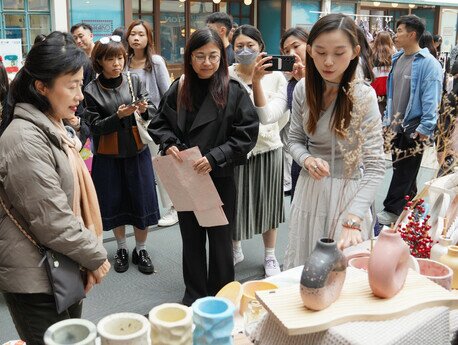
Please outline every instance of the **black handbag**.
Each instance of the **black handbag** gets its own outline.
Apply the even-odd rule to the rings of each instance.
[[[37,247],[43,258],[39,265],[44,264],[53,293],[58,314],[62,313],[74,304],[79,302],[86,297],[84,290],[83,272],[80,268],[79,264],[74,261],[70,258],[60,253],[58,253],[38,244],[24,229],[20,224],[18,220],[23,218],[15,212],[14,208],[8,209],[3,200],[1,195],[6,196],[1,187],[0,189],[0,202],[6,213],[11,220],[26,237]],[[16,217],[12,215],[15,213]]]

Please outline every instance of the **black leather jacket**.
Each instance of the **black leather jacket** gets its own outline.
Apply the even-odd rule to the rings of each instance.
[[[137,126],[133,113],[131,116],[120,119],[117,115],[117,111],[120,105],[132,103],[132,98],[127,79],[127,75],[123,72],[121,85],[115,88],[106,88],[102,86],[98,78],[92,81],[85,87],[84,92],[86,107],[82,117],[89,126],[92,137],[93,135],[94,154],[100,154],[97,153],[99,142],[101,136],[115,132],[118,134],[118,154],[109,156],[123,158],[135,156],[145,149],[147,145],[143,145],[141,149],[138,149],[132,130],[132,126]],[[149,97],[143,83],[136,74],[131,74],[132,85],[137,99],[144,99]],[[140,115],[146,120],[151,119],[157,111],[153,105],[149,105],[146,112]]]

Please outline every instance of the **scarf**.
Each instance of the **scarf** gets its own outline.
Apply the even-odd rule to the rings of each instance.
[[[58,130],[62,140],[62,145],[69,160],[74,179],[74,189],[72,209],[75,216],[83,223],[85,227],[94,232],[99,239],[102,240],[102,231],[103,229],[99,205],[94,185],[91,177],[84,162],[79,153],[82,145],[75,132],[73,139],[68,133],[62,122],[58,122],[51,118],[52,121]]]

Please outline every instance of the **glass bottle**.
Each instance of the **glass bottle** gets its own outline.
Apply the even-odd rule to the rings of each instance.
[[[250,338],[255,330],[257,325],[266,312],[266,311],[262,306],[257,300],[252,300],[248,302],[248,307],[244,314],[244,323],[245,335]]]

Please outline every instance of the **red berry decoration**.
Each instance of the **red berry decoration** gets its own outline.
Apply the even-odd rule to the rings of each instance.
[[[424,199],[419,199],[415,204],[411,201],[409,196],[404,196],[407,201],[406,206],[403,208],[411,212],[407,218],[407,224],[399,225],[398,230],[402,238],[406,242],[410,249],[411,254],[416,257],[423,258],[429,258],[432,244],[432,240],[429,234],[431,227],[428,223],[431,215],[425,215]]]

